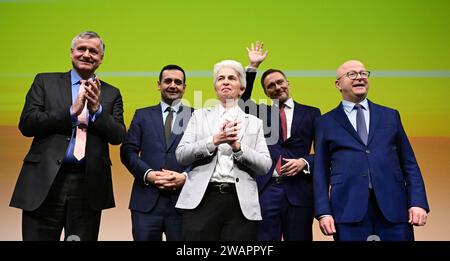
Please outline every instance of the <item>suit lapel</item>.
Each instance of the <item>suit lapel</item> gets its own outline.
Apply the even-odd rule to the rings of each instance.
[[[210,131],[209,135],[213,135],[218,132],[219,127],[220,117],[221,116],[219,112],[219,105],[216,105],[216,106],[205,109],[207,110],[206,117],[207,118],[206,122],[203,123],[203,127],[206,124],[208,127],[204,129],[209,129]]]
[[[342,104],[341,102],[336,108],[331,111],[331,114],[340,125],[346,130],[357,140],[364,145],[363,141],[360,138],[358,134],[351,124],[347,116],[344,111]]]
[[[150,117],[152,118],[151,122],[154,124],[152,124],[155,129],[155,132],[158,137],[162,140],[164,144],[166,144],[165,139],[164,127],[162,115],[162,112],[160,104],[159,104],[152,107]]]
[[[368,100],[369,108],[370,112],[370,116],[369,133],[367,144],[371,144],[370,143],[374,135],[376,129],[378,125],[378,123],[380,119],[381,114],[379,111],[379,107],[375,104]]]
[[[301,123],[304,119],[304,117],[302,117],[302,109],[299,104],[294,101],[293,116],[293,120],[292,120],[290,137],[286,140],[290,140],[294,135],[294,134],[298,128],[301,124]]]
[[[174,134],[174,133],[175,132],[171,131],[169,139],[169,144],[166,144],[166,147],[168,151],[173,144],[176,139],[179,135]],[[177,116],[178,118],[178,115]]]
[[[173,124],[172,130],[170,135],[169,144],[167,144],[167,150],[168,150],[172,147],[176,140],[179,140],[183,134],[189,120],[191,111],[189,107],[185,108],[182,104],[179,108],[178,112]]]
[[[239,133],[239,141],[243,140],[242,139],[242,138],[246,132],[249,122],[249,118],[248,114],[244,113],[241,109],[238,109],[238,119],[241,123],[241,129]]]
[[[59,80],[58,87],[60,88],[60,92],[63,103],[65,107],[70,107],[72,104],[72,88],[71,83],[70,70],[69,72],[62,74],[61,78]]]

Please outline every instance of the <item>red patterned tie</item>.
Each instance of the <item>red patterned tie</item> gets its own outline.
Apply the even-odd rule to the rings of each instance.
[[[86,101],[84,107],[82,111],[78,116],[78,125],[76,128],[76,133],[75,140],[74,151],[73,155],[78,161],[84,158],[85,154],[86,141],[87,135],[87,104]],[[84,90],[85,84],[84,86],[84,81],[80,84],[79,93],[80,93]]]
[[[283,142],[286,141],[287,137],[287,123],[285,111],[285,106],[283,103],[280,107],[279,111],[280,115],[281,128],[282,132],[282,136]],[[281,160],[282,156],[280,155],[277,162],[276,166],[276,170],[279,175],[281,175]]]

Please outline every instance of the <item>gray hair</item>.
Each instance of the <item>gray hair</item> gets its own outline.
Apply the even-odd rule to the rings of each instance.
[[[102,40],[101,38],[96,32],[92,31],[85,31],[80,33],[72,39],[72,48],[74,48],[77,40],[80,39],[85,39],[98,38],[100,41],[100,45],[102,49],[101,50],[103,54],[105,50],[105,45]]]
[[[238,62],[234,60],[224,60],[214,65],[214,81],[213,79],[214,86],[217,81],[219,71],[224,68],[230,68],[236,71],[238,75],[240,82],[241,86],[241,90],[246,88],[246,75],[243,66]]]

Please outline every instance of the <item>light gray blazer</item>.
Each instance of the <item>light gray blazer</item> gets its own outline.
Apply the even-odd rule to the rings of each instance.
[[[190,165],[191,169],[177,201],[176,207],[182,209],[194,209],[199,205],[204,195],[217,163],[217,148],[214,153],[210,153],[207,148],[207,142],[209,137],[211,137],[219,131],[220,116],[219,109],[220,104],[214,107],[195,110],[176,150],[176,157],[178,162],[182,165]],[[263,132],[262,121],[254,116],[246,114],[239,108],[238,118],[241,122],[240,142],[241,144],[242,156],[234,160],[234,166],[231,173],[235,178],[235,183],[238,197],[242,213],[249,220],[262,220],[261,215],[259,202],[257,185],[255,179],[257,173],[267,173],[270,168],[272,163]]]

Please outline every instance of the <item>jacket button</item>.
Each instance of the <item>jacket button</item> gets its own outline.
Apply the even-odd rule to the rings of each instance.
[[[370,150],[367,149],[365,152],[366,154],[370,154]]]
[[[236,182],[239,182],[239,178],[236,178]]]
[[[57,165],[61,165],[62,161],[63,160],[58,159],[57,161]]]
[[[69,137],[67,137],[66,140],[68,142],[70,142],[71,138]]]

